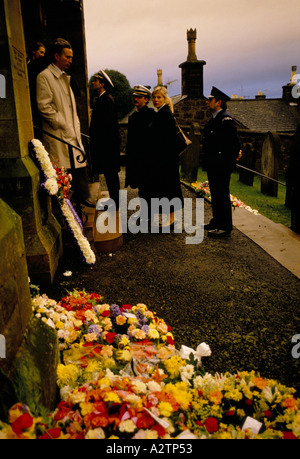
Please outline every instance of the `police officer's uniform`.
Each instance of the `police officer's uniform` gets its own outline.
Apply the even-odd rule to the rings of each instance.
[[[217,237],[220,236],[229,235],[232,229],[232,210],[229,187],[231,174],[235,166],[235,162],[241,148],[240,140],[237,131],[236,125],[232,117],[227,111],[223,109],[216,113],[210,120],[204,128],[203,141],[203,169],[206,170],[210,188],[213,218],[206,228],[210,230],[208,235]],[[210,97],[225,101],[230,100],[230,98],[213,86]]]

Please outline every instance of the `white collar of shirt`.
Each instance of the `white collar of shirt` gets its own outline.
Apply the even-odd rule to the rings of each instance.
[[[222,110],[223,109],[219,109],[219,110],[215,112],[212,114],[213,118],[215,118]]]

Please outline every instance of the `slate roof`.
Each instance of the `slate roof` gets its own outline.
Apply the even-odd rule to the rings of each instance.
[[[249,129],[254,131],[261,132],[275,131],[283,133],[287,133],[294,132],[300,122],[300,107],[295,105],[290,105],[283,99],[269,99],[252,99],[236,100],[232,99],[227,103],[228,111],[237,121],[241,128]]]

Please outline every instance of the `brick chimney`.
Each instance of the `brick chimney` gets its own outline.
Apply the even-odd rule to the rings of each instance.
[[[292,90],[296,83],[295,79],[296,76],[297,66],[292,66],[291,69],[291,74],[290,83],[287,84],[282,87],[283,91],[282,94],[282,98],[291,104],[296,104],[296,106],[299,102],[299,98],[294,98],[292,94]]]
[[[203,68],[206,62],[202,60],[198,60],[196,55],[195,46],[197,35],[196,29],[187,30],[188,52],[187,60],[183,63],[178,66],[182,69],[182,95],[186,95],[191,98],[203,98]]]

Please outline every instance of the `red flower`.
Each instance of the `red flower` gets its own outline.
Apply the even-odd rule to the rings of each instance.
[[[140,429],[148,429],[149,427],[154,425],[155,423],[154,419],[147,413],[146,413],[140,412],[142,413],[137,413],[137,417],[136,426]]]
[[[251,404],[253,404],[251,399],[246,399],[245,402],[246,405],[251,406],[253,405]]]
[[[122,304],[122,309],[132,309],[132,306],[128,304],[124,304],[123,306]]]
[[[110,342],[108,343],[112,344],[116,335],[116,333],[114,332],[109,332],[105,335],[107,336],[105,337],[107,342]]]
[[[283,434],[283,439],[297,439],[297,437],[292,433],[294,432],[288,431],[284,431]]]
[[[209,433],[217,432],[219,427],[217,419],[213,417],[210,417],[206,419],[204,424],[206,428]]]
[[[61,429],[57,427],[58,428],[51,428],[45,431],[44,434],[38,437],[40,439],[57,439],[59,438],[61,433]]]
[[[225,413],[227,416],[231,416],[230,417],[235,415],[235,412],[233,410],[229,410]]]
[[[269,419],[271,419],[273,416],[272,412],[268,410],[265,410],[264,412],[264,416]]]
[[[95,415],[91,420],[91,425],[94,427],[105,427],[107,426],[109,421],[107,416],[101,415]]]
[[[71,407],[64,401],[63,401],[58,404],[56,413],[54,415],[54,420],[59,421],[57,420],[61,420],[70,413],[71,409]]]
[[[33,423],[33,417],[28,413],[24,413],[15,420],[11,425],[12,429],[17,435],[21,435],[23,432],[25,430],[31,427]]]
[[[174,345],[174,340],[171,336],[167,336],[167,344],[170,345]]]
[[[108,317],[110,315],[110,311],[108,310],[106,310],[102,312],[102,316],[104,317]]]
[[[166,432],[166,430],[159,424],[157,423],[151,427],[151,430],[156,431],[159,437],[161,438],[165,436]]]

